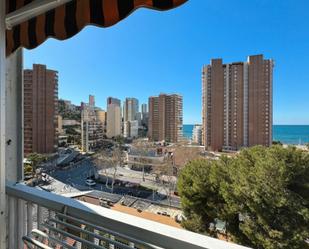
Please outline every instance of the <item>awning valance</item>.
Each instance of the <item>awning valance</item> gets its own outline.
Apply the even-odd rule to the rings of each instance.
[[[32,49],[44,42],[47,38],[52,37],[60,40],[64,40],[73,36],[83,29],[85,26],[90,24],[102,27],[107,27],[115,24],[125,18],[135,10],[141,7],[152,8],[158,10],[167,10],[178,6],[187,0],[72,0],[47,12],[32,18],[29,20],[17,25],[6,31],[6,52],[7,56],[20,47]],[[36,0],[6,0],[6,13],[9,14]]]

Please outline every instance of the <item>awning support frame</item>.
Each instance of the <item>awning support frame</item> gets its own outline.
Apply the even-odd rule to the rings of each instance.
[[[15,26],[31,19],[32,18],[42,14],[49,11],[50,10],[69,2],[73,0],[36,0],[32,2],[17,10],[13,12],[8,14],[5,19],[6,27],[7,29],[11,29]],[[0,0],[3,1],[5,0]]]

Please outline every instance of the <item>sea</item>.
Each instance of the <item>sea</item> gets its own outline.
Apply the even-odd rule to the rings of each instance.
[[[309,142],[309,125],[273,125],[273,141],[279,141],[284,144],[301,145],[308,144]],[[190,139],[191,139],[192,135],[193,127],[195,125],[187,124],[183,126],[183,134],[185,138]]]

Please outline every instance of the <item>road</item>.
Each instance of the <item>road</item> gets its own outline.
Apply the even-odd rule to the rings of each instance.
[[[118,167],[117,172],[116,179],[120,180],[124,182],[138,183],[145,187],[153,190],[154,191],[148,190],[150,191],[133,188],[114,185],[114,189],[113,193],[123,195],[130,195],[146,199],[157,201],[163,204],[169,205],[169,201],[167,198],[165,190],[155,182],[155,177],[150,174],[145,174],[145,183],[142,179],[142,172],[134,171],[130,169]],[[89,187],[85,184],[85,180],[90,176],[95,175],[97,171],[96,169],[90,160],[84,160],[81,164],[76,167],[64,170],[57,170],[50,174],[52,177],[64,183],[72,186],[82,191],[91,189],[103,191],[107,192],[111,192],[111,187],[106,187],[105,183],[98,183],[93,187]],[[178,197],[172,195],[171,200],[171,204],[174,206],[180,206],[180,201]],[[110,167],[107,171],[109,176],[112,176],[114,169]],[[111,184],[111,178],[110,181]]]
[[[127,167],[118,167],[117,170],[116,175],[116,179],[118,179],[125,182],[126,181],[139,184],[143,186],[148,188],[153,189],[163,194],[166,194],[164,189],[160,183],[156,181],[156,176],[155,174],[151,174],[145,173],[144,176],[144,181],[143,178],[143,172],[133,170]],[[99,171],[100,174],[105,175],[107,171],[108,176],[112,177],[114,172],[114,168],[109,168],[105,170],[103,170]],[[172,179],[174,186],[176,183],[176,178],[172,176],[171,181]]]

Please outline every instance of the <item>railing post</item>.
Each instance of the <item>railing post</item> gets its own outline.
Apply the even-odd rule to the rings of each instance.
[[[18,221],[15,225],[17,226],[18,246],[18,248],[23,248],[23,243],[22,238],[25,234],[26,236],[26,227],[25,210],[25,201],[21,199],[19,199],[17,200],[17,204],[18,214],[17,212]]]
[[[6,119],[5,121],[6,99],[5,93],[6,87],[6,81],[5,76],[6,68],[5,64],[6,56],[5,52],[6,44],[5,12],[5,5],[6,1],[1,0],[0,3],[0,222],[1,226],[0,233],[0,248],[7,249],[7,214],[6,207],[7,203],[6,202],[5,181],[6,177],[5,170],[5,148],[6,144],[5,131],[5,127]]]
[[[99,245],[100,244],[100,240],[98,238],[94,238],[94,243],[95,245]],[[95,229],[93,231],[94,233],[99,235],[99,231]]]
[[[109,244],[109,249],[115,249],[115,248],[114,244]],[[112,235],[110,235],[110,239],[113,240],[115,240],[115,237]]]
[[[33,206],[32,202],[27,202],[27,234],[28,234],[32,231],[33,227]]]
[[[18,239],[17,228],[16,223],[17,225],[17,218],[18,218],[16,214],[17,212],[17,199],[13,197],[9,197],[8,200],[9,200],[9,204],[8,217],[9,215],[8,222],[9,222],[8,227],[8,247],[13,249],[18,248],[17,243]]]
[[[37,205],[37,227],[38,229],[42,229],[41,223],[42,224],[43,222],[43,208],[41,206]]]

